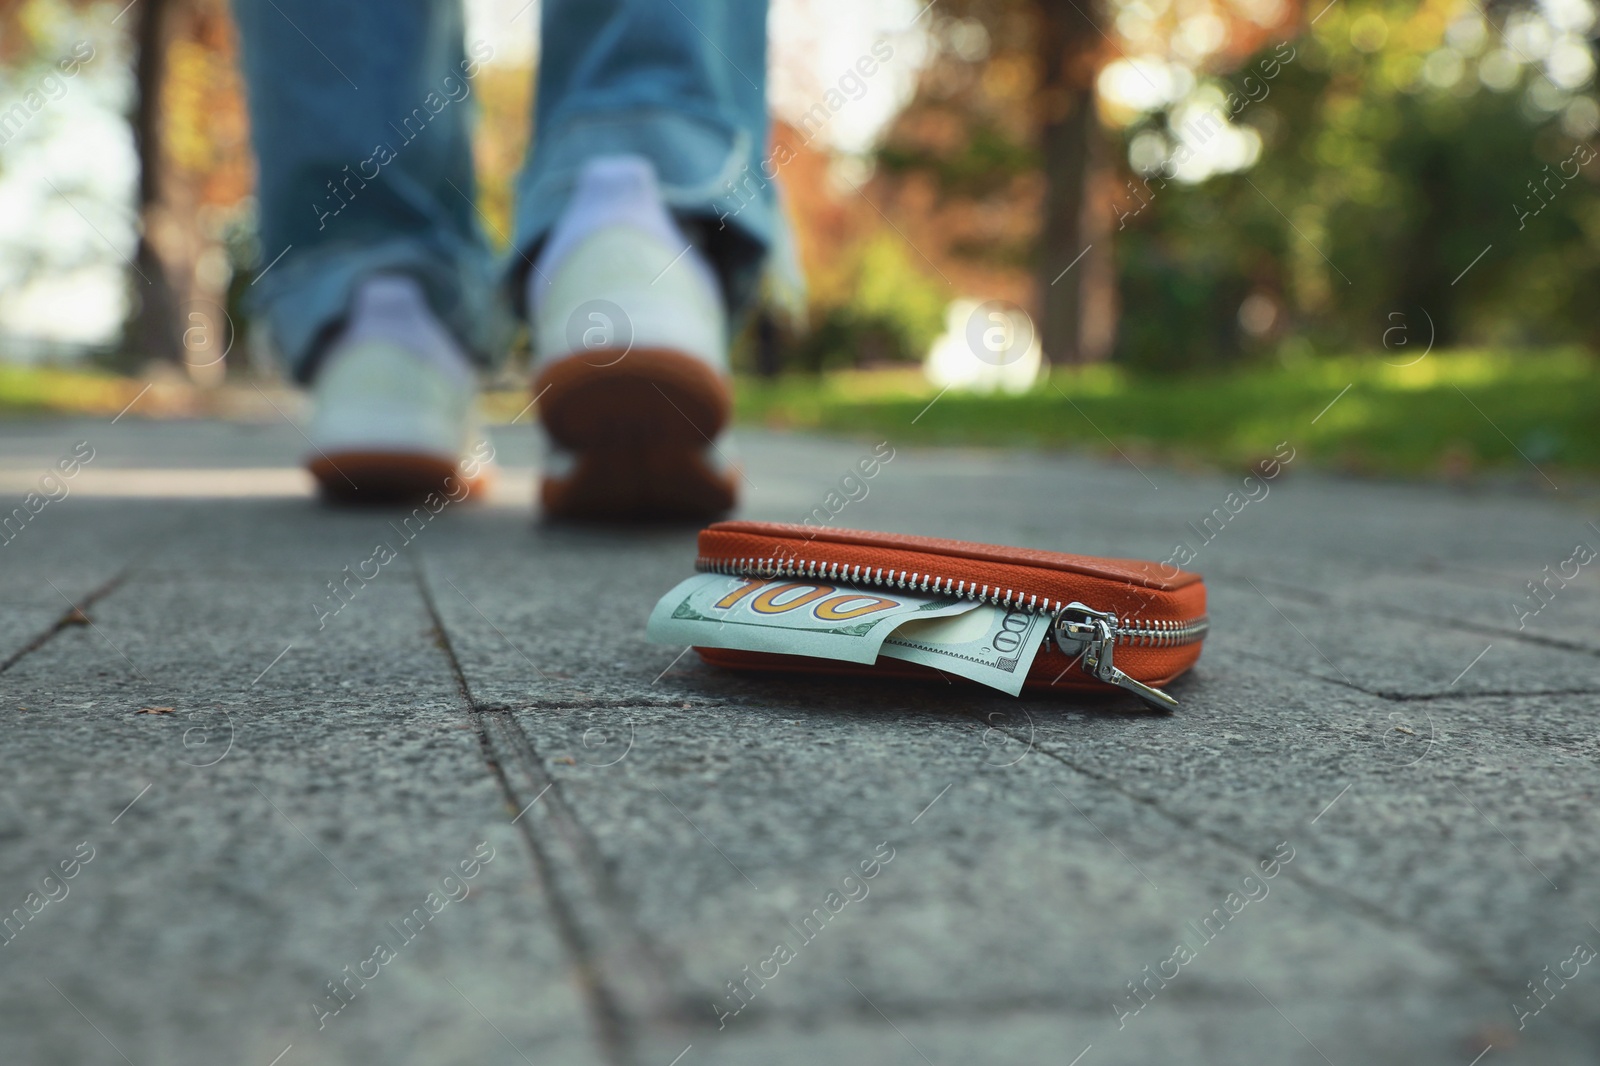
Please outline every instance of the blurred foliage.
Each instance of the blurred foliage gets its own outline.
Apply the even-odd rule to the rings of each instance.
[[[535,72],[533,67],[513,64],[491,64],[483,68],[474,82],[478,112],[478,128],[474,140],[475,169],[479,182],[477,199],[485,222],[485,236],[498,252],[508,253],[513,223],[513,195],[515,178],[529,140]]]
[[[919,362],[944,327],[944,305],[948,296],[938,279],[930,279],[924,263],[915,261],[915,254],[891,232],[877,232],[856,247],[848,260],[853,274],[845,301],[830,309],[802,343],[802,353],[815,352],[801,364],[817,370],[838,365],[841,352],[852,352],[854,366],[885,362]],[[850,335],[859,339],[853,353],[843,342]]]
[[[1287,434],[1308,463],[1356,473],[1460,477],[1495,470],[1544,488],[1576,471],[1590,478],[1600,471],[1600,435],[1594,432],[1595,411],[1600,410],[1600,380],[1586,351],[1565,348],[1507,353],[1472,351],[1435,352],[1408,366],[1390,353],[1313,358],[1200,374],[1142,375],[1110,363],[1055,371],[1027,394],[1014,396],[939,393],[915,370],[845,371],[819,378],[795,376],[771,383],[745,381],[738,392],[737,413],[744,423],[880,437],[885,426],[895,426],[896,441],[1022,447],[1072,447],[1140,461],[1147,456],[1182,465],[1243,466],[1270,453]]]
[[[1600,161],[1583,164],[1596,110],[1591,82],[1577,93],[1561,89],[1502,36],[1504,26],[1481,26],[1475,5],[1434,0],[1423,3],[1344,3],[1329,10],[1311,33],[1291,43],[1297,54],[1235,120],[1259,132],[1263,149],[1254,168],[1191,185],[1154,183],[1148,203],[1116,237],[1123,306],[1117,357],[1134,367],[1162,371],[1225,365],[1282,347],[1331,351],[1377,348],[1397,321],[1437,343],[1521,347],[1600,341],[1600,201],[1594,197]],[[1172,116],[1162,112],[1126,131],[1130,143],[1149,130],[1166,134]],[[1253,293],[1258,309],[1252,324],[1239,311]],[[1242,92],[1235,79],[1223,92]]]
[[[808,327],[784,353],[785,366],[810,370],[922,359],[942,330],[946,306],[966,295],[1025,303],[1030,299],[1037,220],[1043,187],[1039,156],[1033,144],[1037,116],[1031,102],[1038,81],[1031,53],[1033,20],[1028,0],[948,0],[926,17],[927,47],[912,96],[865,158],[836,160],[780,123],[775,134],[796,158],[784,171],[785,191],[806,278]],[[905,40],[896,38],[896,63],[913,53]]]
[[[848,250],[842,261],[848,275],[838,280],[845,296],[840,302],[826,307],[799,343],[792,359],[797,368],[812,371],[887,362],[920,361],[942,329],[947,294],[938,280],[928,278],[923,265],[912,261],[913,254],[892,233],[875,233]]]
[[[166,80],[162,90],[165,148],[168,167],[200,184],[198,197],[203,205],[231,209],[254,190],[253,164],[249,152],[249,128],[242,76],[237,67],[236,46],[229,22],[219,16],[190,37],[176,39],[167,46]]]
[[[930,172],[943,194],[982,197],[1002,192],[1012,179],[1036,171],[1040,164],[1038,152],[1031,146],[992,125],[976,125],[947,153],[934,152],[926,146],[901,141],[884,145],[874,157],[885,174],[896,176],[919,172]]]

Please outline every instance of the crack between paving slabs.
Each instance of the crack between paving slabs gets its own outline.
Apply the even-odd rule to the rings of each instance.
[[[1035,1016],[1045,1019],[1067,1016],[1088,1021],[1105,1017],[1105,1002],[1039,995],[1010,995],[993,1001],[969,996],[948,1000],[916,1000],[898,1001],[876,995],[873,1001],[892,1021],[899,1022],[979,1024]],[[798,1027],[822,1028],[841,1019],[834,1006],[781,1011],[774,1008],[740,1023],[741,1034],[754,1033],[774,1028],[787,1033]],[[1189,993],[1181,1002],[1184,1010],[1203,1014],[1217,1007],[1241,1002],[1241,997],[1227,991]],[[1392,1003],[1389,997],[1380,993],[1354,993],[1322,997],[1324,1001],[1356,1005]],[[850,1008],[852,1018],[875,1020],[880,1016],[864,1003]],[[1262,1012],[1271,1009],[1261,1004]]]
[[[67,607],[52,624],[34,636],[17,651],[0,663],[0,673],[4,673],[28,655],[41,649],[63,630],[85,624],[80,619],[87,617],[87,609],[116,590],[133,574],[134,563],[130,562],[120,572]]]
[[[687,1012],[687,1003],[677,1007],[669,992],[668,970],[654,944],[635,928],[630,911],[605,872],[597,849],[564,798],[562,785],[548,775],[534,743],[503,705],[481,705],[474,695],[420,563],[415,569],[417,584],[477,736],[487,766],[498,783],[509,810],[522,812],[515,821],[531,855],[536,877],[551,904],[558,933],[572,960],[579,987],[589,1009],[591,1026],[604,1056],[616,1066],[635,1061],[640,1027],[655,1022],[680,1020]],[[593,913],[572,901],[584,899],[596,901]],[[526,779],[527,796],[514,780],[513,776]],[[563,889],[563,882],[577,881],[576,892]],[[528,796],[542,797],[536,804],[528,802]]]
[[[1337,677],[1332,677],[1282,662],[1281,659],[1242,649],[1231,652],[1235,656],[1257,662],[1294,677],[1320,681],[1389,702],[1412,702],[1442,700],[1467,700],[1487,698],[1514,698],[1556,696],[1600,695],[1600,689],[1575,688],[1571,689],[1517,691],[1446,690],[1436,692],[1404,693],[1378,689],[1370,689]]]
[[[41,649],[63,630],[79,625],[78,614],[87,617],[87,609],[110,595],[131,578],[140,568],[142,563],[168,544],[171,535],[188,527],[187,520],[179,520],[152,534],[131,552],[125,565],[106,581],[74,601],[50,626],[38,633],[14,653],[0,662],[0,674],[3,674],[27,656]]]
[[[698,710],[726,706],[728,701],[716,698],[691,701],[688,697],[666,697],[642,696],[635,698],[617,698],[613,697],[592,699],[579,696],[562,698],[536,698],[511,704],[501,701],[474,703],[474,709],[484,713],[502,713],[522,711],[547,711],[634,710],[645,709],[680,710],[689,709]]]
[[[1513,979],[1501,977],[1489,960],[1472,947],[1452,940],[1416,923],[1408,921],[1355,894],[1307,875],[1298,867],[1285,867],[1282,873],[1358,918],[1370,921],[1390,932],[1414,935],[1434,950],[1451,958],[1499,994],[1514,994],[1520,990]],[[1035,738],[1034,745],[1041,753],[1069,769],[1113,790],[1129,799],[1146,806],[1167,820],[1247,858],[1260,858],[1258,851],[1165,806],[1158,798],[1135,791],[1106,775],[1078,764]],[[986,722],[974,713],[965,711],[961,714],[986,729],[996,729],[1025,744],[1028,740],[1005,727]]]
[[[1560,696],[1579,696],[1600,695],[1600,689],[1558,689],[1560,690],[1504,691],[1473,691],[1425,693],[1397,693],[1379,690],[1370,694],[1391,702],[1414,702],[1440,700],[1462,701],[1489,698],[1508,699]]]
[[[1440,626],[1462,632],[1524,642],[1538,646],[1573,652],[1594,657],[1600,657],[1600,649],[1548,635],[1477,623],[1468,620],[1436,615],[1399,605],[1385,603],[1380,606],[1384,612],[1397,618]],[[1341,601],[1326,593],[1306,589],[1274,579],[1263,579],[1274,587],[1279,593],[1306,603],[1319,606],[1354,610],[1371,608],[1356,601]],[[1243,579],[1222,571],[1220,575],[1222,580],[1230,583]]]

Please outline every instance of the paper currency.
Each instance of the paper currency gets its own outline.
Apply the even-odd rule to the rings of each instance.
[[[924,665],[1017,695],[1049,631],[1050,616],[946,597],[920,595],[804,580],[742,577],[706,573],[684,580],[655,605],[646,631],[651,641],[810,656],[867,664],[883,656]]]
[[[647,636],[657,642],[812,656],[866,664],[875,663],[884,640],[899,626],[913,619],[933,619],[960,615],[977,609],[977,603],[948,597],[919,595],[893,590],[867,590],[808,580],[748,578],[706,573],[684,580],[658,602],[649,619]]]
[[[961,616],[908,620],[899,625],[883,643],[880,654],[966,677],[1014,696],[1019,695],[1028,672],[1047,635],[1051,620],[1048,614],[1010,610],[985,603]]]

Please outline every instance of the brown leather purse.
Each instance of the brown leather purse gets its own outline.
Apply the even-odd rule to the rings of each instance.
[[[1078,691],[1118,686],[1163,709],[1175,708],[1178,702],[1160,689],[1197,662],[1208,627],[1204,584],[1200,575],[1155,562],[1103,558],[906,535],[748,521],[714,523],[699,533],[696,569],[750,578],[786,578],[863,589],[898,589],[987,602],[1013,612],[1052,614],[1049,636],[1023,682],[1025,691]],[[939,679],[943,675],[927,666],[884,658],[867,665],[778,653],[696,647],[704,661],[727,668]]]

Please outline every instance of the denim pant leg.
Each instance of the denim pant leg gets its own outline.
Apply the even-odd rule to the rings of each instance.
[[[258,166],[263,268],[249,291],[255,313],[266,322],[274,345],[297,380],[306,381],[321,343],[344,317],[354,287],[374,273],[406,273],[421,281],[436,312],[478,362],[488,364],[502,353],[507,333],[492,262],[476,218],[468,100],[482,60],[489,54],[481,44],[465,55],[460,0],[235,0]]]
[[[759,171],[766,149],[766,6],[763,0],[544,0],[533,146],[517,185],[517,250],[510,264],[514,280],[525,275],[527,256],[553,225],[569,197],[576,174],[587,158],[629,152],[652,160],[668,206],[703,241],[738,307],[754,289],[763,253],[772,243],[778,216],[771,181],[749,181]]]

